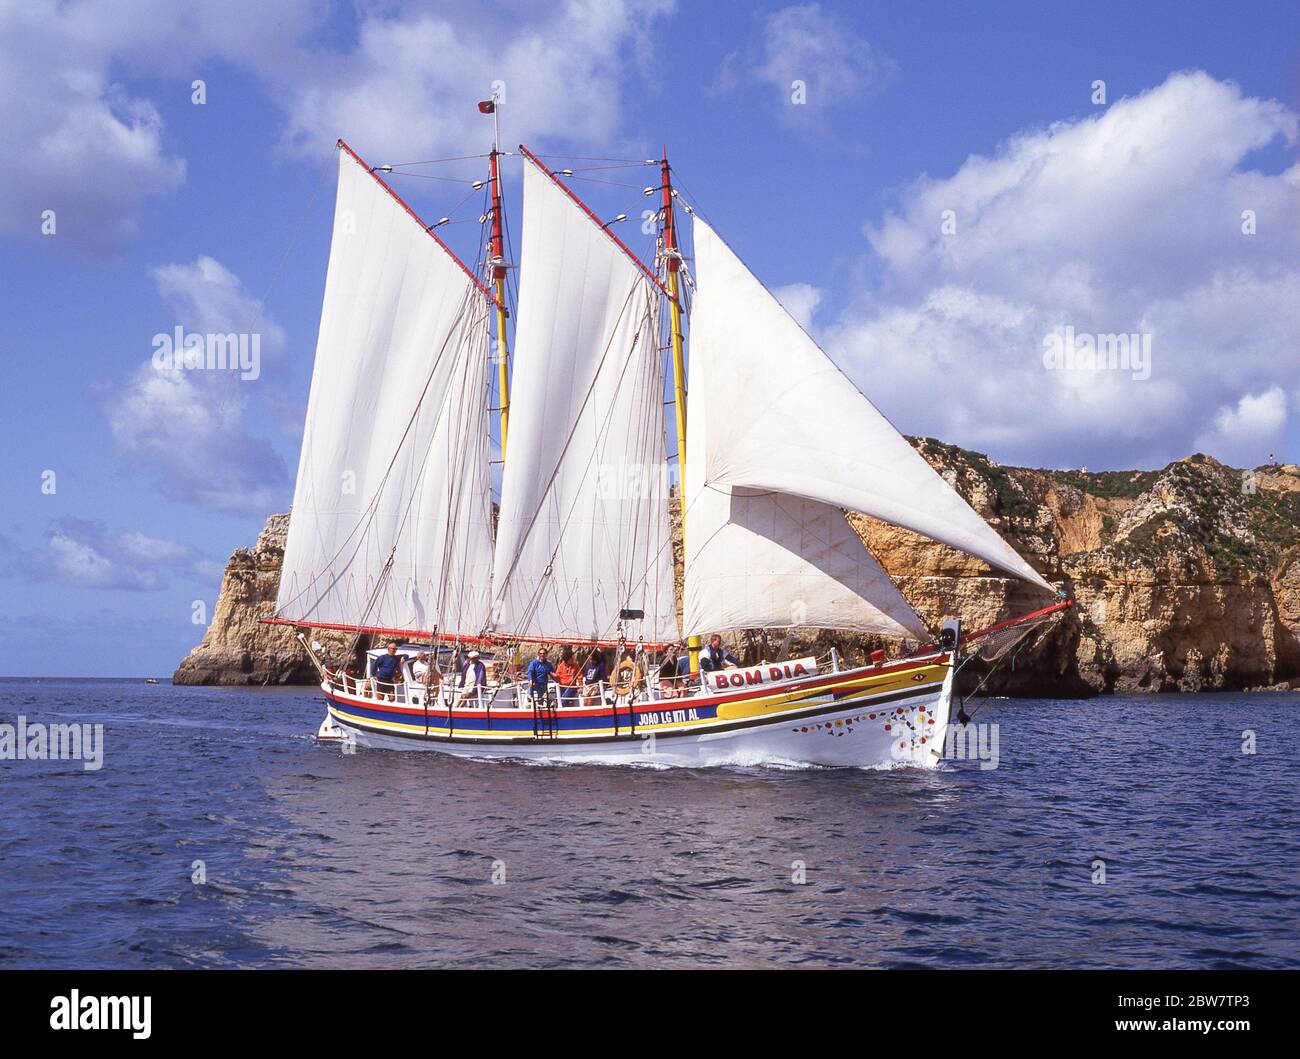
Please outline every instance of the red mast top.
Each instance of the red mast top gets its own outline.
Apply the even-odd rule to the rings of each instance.
[[[506,275],[503,234],[502,209],[499,168],[499,152],[494,143],[490,158],[491,218],[491,252],[492,280],[497,281],[504,279]]]
[[[664,214],[664,244],[666,267],[671,272],[679,272],[680,260],[678,253],[669,165],[665,146],[661,164],[661,179],[662,203]]]

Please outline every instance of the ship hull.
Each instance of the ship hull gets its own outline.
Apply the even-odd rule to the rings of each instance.
[[[448,709],[441,704],[386,703],[324,687],[331,721],[343,730],[347,742],[367,748],[432,751],[464,757],[554,763],[625,765],[649,767],[694,767],[767,765],[885,768],[903,766],[934,768],[941,762],[952,698],[952,669],[946,657],[916,663],[851,670],[806,680],[717,694],[642,702],[630,707],[588,709],[567,707],[539,713],[529,709]]]

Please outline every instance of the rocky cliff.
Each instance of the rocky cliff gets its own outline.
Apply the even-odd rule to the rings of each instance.
[[[999,670],[987,690],[1001,694],[1079,696],[1110,692],[1228,690],[1264,687],[1300,687],[1300,467],[1274,466],[1240,472],[1199,454],[1152,472],[1045,471],[1001,466],[982,455],[929,439],[914,439],[917,449],[992,525],[1054,583],[1063,583],[1079,604]],[[203,642],[182,664],[174,679],[186,683],[309,683],[314,676],[290,629],[256,623],[273,609],[288,515],[275,515],[253,549],[238,549],[227,568],[213,621]],[[958,614],[970,630],[1047,604],[1040,590],[999,576],[978,560],[874,519],[851,515],[851,522],[918,612],[933,625]],[[877,645],[869,638],[823,635],[799,638],[798,646],[824,648],[834,643],[852,658]],[[750,649],[765,654],[777,646],[754,639]],[[336,654],[345,637],[332,639]]]
[[[1043,471],[1001,466],[981,455],[928,439],[913,442],[930,463],[996,528],[1053,583],[1061,583],[1077,599],[1077,607],[1057,622],[1036,649],[1017,658],[1016,668],[999,673],[992,689],[1005,694],[1082,695],[1110,692],[1235,690],[1300,683],[1300,467],[1280,465],[1241,472],[1199,454],[1150,472]],[[851,515],[863,537],[918,612],[933,623],[958,613],[971,629],[1042,606],[1042,594],[1029,586],[997,576],[979,561],[886,524]]]
[[[182,662],[172,678],[175,684],[273,685],[317,683],[315,672],[292,627],[261,624],[258,620],[274,611],[289,520],[288,514],[271,515],[254,548],[237,548],[227,564],[213,616],[202,642]],[[351,641],[350,635],[316,631],[312,639],[326,643],[332,650],[331,657],[342,657]]]

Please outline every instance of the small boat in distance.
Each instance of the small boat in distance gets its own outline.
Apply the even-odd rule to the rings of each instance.
[[[144,683],[152,685],[156,685],[160,683],[157,678],[145,678]]]
[[[642,261],[565,183],[573,170],[553,170],[523,146],[523,220],[517,305],[509,304],[499,149],[487,154],[481,271],[461,262],[417,215],[380,175],[340,139],[338,194],[320,331],[276,612],[265,620],[292,626],[318,669],[328,709],[320,737],[375,747],[542,761],[679,765],[783,763],[840,766],[936,765],[942,757],[965,640],[1045,620],[1070,605],[940,477],[830,359],[673,186],[669,159],[627,161],[656,172],[653,261]],[[928,629],[849,525],[845,512],[860,512],[932,537],[1062,599],[1043,609],[964,638],[958,618]],[[921,644],[891,660],[878,650],[867,665],[847,666],[838,655],[764,659],[747,666],[700,648],[700,636],[745,629],[871,632]],[[383,675],[327,657],[305,634],[316,627],[396,641]],[[583,676],[564,685],[520,672],[524,645],[568,645]],[[673,508],[679,508],[683,550],[680,600],[674,565]],[[503,463],[499,505],[492,501],[494,440]],[[679,249],[678,213],[690,216],[690,256]],[[674,665],[674,647],[685,640],[685,663]],[[612,648],[613,666],[595,663]]]

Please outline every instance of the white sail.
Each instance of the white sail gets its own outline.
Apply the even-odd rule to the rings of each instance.
[[[504,472],[494,572],[494,631],[522,638],[610,640],[620,635],[655,642],[677,638],[662,422],[663,382],[657,346],[656,291],[637,265],[545,174],[525,164],[521,273],[507,461]]]
[[[712,450],[718,419],[736,414],[728,402],[731,374],[728,364],[728,321],[720,315],[724,305],[715,295],[708,263],[697,272],[698,286],[691,317],[692,353],[689,370],[688,442],[683,472],[685,562],[683,628],[691,634],[743,628],[815,627],[925,638],[926,627],[855,533],[839,507],[787,494],[705,483],[706,454]]]
[[[488,302],[469,274],[349,151],[341,150],[333,237],[316,356],[276,615],[307,623],[468,635],[480,634],[488,621],[492,545],[488,408]]]
[[[864,513],[912,530],[980,558],[996,568],[1054,592],[1050,585],[951,488],[833,363],[705,222],[696,219],[694,226],[695,271],[699,289],[692,317],[692,378],[699,358],[707,360],[709,381],[702,394],[692,381],[688,454],[694,459],[700,405],[707,406],[708,442],[702,454],[704,483],[779,493]]]
[[[803,626],[926,638],[925,625],[863,545],[839,508],[793,496],[726,487],[707,487],[691,493],[685,521],[686,558],[683,625],[686,632],[703,633],[742,628],[779,628]]]

